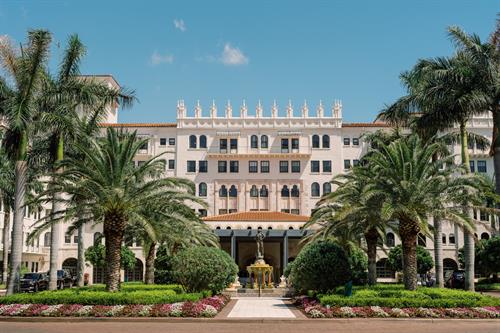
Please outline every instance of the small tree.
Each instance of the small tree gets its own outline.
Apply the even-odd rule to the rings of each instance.
[[[101,244],[90,246],[85,252],[85,260],[90,263],[94,266],[102,268],[106,266],[106,247]],[[134,268],[136,261],[135,255],[128,247],[122,246],[121,251],[121,268]]]
[[[421,246],[417,246],[416,250],[417,260],[417,274],[425,274],[431,270],[434,266],[433,260],[431,255],[428,250]],[[403,255],[402,246],[398,245],[391,249],[388,255],[388,262],[392,269],[399,272],[403,270]]]
[[[353,284],[358,285],[365,284],[367,280],[368,276],[367,272],[368,266],[368,258],[364,251],[360,249],[354,248],[351,252],[349,256],[350,266],[352,274],[352,280]]]
[[[498,272],[500,272],[500,236],[496,236],[482,243],[483,246],[479,248],[476,259],[477,261],[477,266],[480,272],[485,275],[489,275],[493,274],[495,281],[497,278]]]
[[[168,250],[165,245],[161,245],[157,250],[156,257],[154,263],[155,274],[154,278],[154,282],[158,284],[166,284],[175,282],[172,270],[172,266],[173,256],[170,255]]]
[[[294,287],[301,292],[305,292],[312,290],[322,293],[324,293],[344,284],[351,279],[351,264],[344,250],[333,241],[318,241],[305,246],[294,261],[289,275]]]

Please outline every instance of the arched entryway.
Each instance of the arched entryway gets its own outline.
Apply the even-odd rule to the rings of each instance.
[[[125,282],[139,281],[143,281],[143,270],[144,272],[143,262],[139,259],[136,258],[136,262],[134,267],[130,269],[128,268],[125,269]]]
[[[105,269],[102,267],[93,266],[93,284],[104,283],[104,279]]]
[[[377,278],[387,278],[394,279],[395,277],[395,273],[396,273],[389,265],[388,258],[384,258],[379,260],[376,264],[376,270]]]
[[[445,258],[443,261],[443,270],[445,279],[449,277],[453,272],[453,271],[458,270],[458,265],[456,261],[450,258]]]
[[[62,269],[64,270],[68,270],[72,276],[76,276],[77,274],[77,268],[78,262],[76,258],[68,258],[64,260],[62,264]]]

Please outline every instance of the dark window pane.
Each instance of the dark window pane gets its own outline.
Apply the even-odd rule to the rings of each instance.
[[[261,164],[261,173],[269,173],[270,169],[270,162],[268,161],[262,161],[260,162]]]
[[[218,161],[218,172],[221,173],[226,173],[227,171],[227,161]]]
[[[344,145],[349,146],[350,144],[350,138],[344,138],[343,141]]]
[[[196,161],[187,161],[187,172],[196,172]]]
[[[237,161],[230,161],[230,172],[233,173],[238,173],[239,171],[239,162]]]
[[[288,173],[288,161],[280,161],[280,173]]]
[[[311,172],[314,173],[319,173],[320,171],[320,162],[318,161],[311,161]]]
[[[327,135],[323,135],[322,140],[322,148],[330,148],[330,137]]]
[[[165,138],[160,138],[160,144],[161,146],[165,146],[167,143],[167,139]]]
[[[262,135],[261,138],[261,148],[268,148],[268,136],[266,135]]]
[[[332,171],[331,162],[330,160],[326,160],[322,161],[323,163],[323,172],[327,172],[328,173]]]
[[[257,173],[258,171],[258,162],[256,161],[249,161],[249,173]]]
[[[300,161],[291,161],[291,172],[294,173],[300,173]]]
[[[202,173],[207,173],[208,171],[208,161],[199,161],[199,172]]]
[[[320,148],[320,140],[319,135],[313,135],[312,138],[312,148]]]

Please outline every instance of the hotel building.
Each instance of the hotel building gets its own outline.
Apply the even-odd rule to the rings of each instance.
[[[276,102],[266,111],[260,102],[252,108],[244,103],[234,108],[229,102],[219,109],[214,103],[205,111],[198,102],[190,111],[182,100],[177,103],[175,123],[117,123],[117,107],[110,108],[107,121],[102,127],[115,127],[137,132],[139,136],[148,140],[136,157],[137,164],[161,154],[160,158],[165,160],[165,176],[188,178],[196,184],[196,195],[206,200],[208,208],[193,207],[220,238],[221,245],[234,259],[243,277],[246,268],[255,258],[255,234],[259,228],[265,232],[265,260],[274,267],[275,280],[280,278],[286,265],[296,257],[302,245],[300,241],[304,235],[314,231],[301,229],[321,196],[334,190],[329,182],[336,175],[344,173],[357,164],[369,147],[363,139],[363,134],[381,130],[391,130],[388,125],[380,122],[348,123],[342,121],[342,105],[339,100],[327,105],[320,102],[314,106],[303,104],[297,107],[290,102],[280,110]],[[458,249],[463,246],[463,233],[445,222],[443,229],[444,266],[448,272],[458,268]],[[48,270],[50,233],[46,233],[32,246],[26,245],[23,259],[30,270],[37,271]],[[61,230],[60,266],[76,271],[77,237],[63,234],[67,230]],[[482,147],[470,146],[472,171],[493,175],[493,160]],[[143,280],[144,258],[140,245],[134,239],[126,241],[136,255],[137,264],[134,269],[123,271],[125,281]],[[484,136],[491,140],[493,122],[489,114],[471,120],[467,126],[470,131]],[[377,272],[381,281],[392,281],[396,275],[386,265],[386,252],[378,250]],[[91,246],[101,231],[86,225],[84,242],[86,247]],[[92,282],[102,282],[102,272],[90,266],[86,268]],[[27,212],[25,228],[27,234],[32,223],[44,213]],[[388,230],[386,249],[401,243],[395,233]],[[489,229],[478,225],[477,238],[482,239],[491,237]],[[418,242],[433,251],[433,239],[421,237]],[[111,76],[102,76],[111,85],[118,85]],[[477,218],[489,225],[490,216],[482,215]],[[459,156],[459,145],[450,148]],[[3,213],[0,211],[0,226],[3,226]]]

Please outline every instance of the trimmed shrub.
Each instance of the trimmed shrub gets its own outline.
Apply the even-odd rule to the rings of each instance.
[[[163,245],[158,248],[154,264],[155,270],[155,283],[167,284],[175,282],[174,277],[172,271],[172,256],[168,255],[168,250],[166,246]]]
[[[365,284],[367,281],[368,258],[365,252],[360,249],[354,248],[351,252],[349,256],[349,260],[351,265],[352,279],[353,284],[358,285]]]
[[[432,257],[429,251],[423,247],[419,245],[416,250],[417,260],[417,274],[425,274],[433,268],[434,264]],[[402,247],[401,245],[397,245],[391,249],[388,255],[388,262],[392,269],[399,272],[403,271],[403,266],[402,264],[403,260]]]
[[[300,291],[313,290],[320,293],[324,293],[348,282],[351,278],[350,262],[346,254],[342,248],[332,241],[318,241],[305,246],[294,261],[292,266],[290,275],[293,286]]]
[[[182,285],[188,292],[199,292],[205,290],[209,290],[216,294],[220,292],[231,284],[234,280],[234,278],[238,271],[238,267],[227,253],[219,248],[197,246],[182,250],[173,258],[172,267],[176,281]]]

